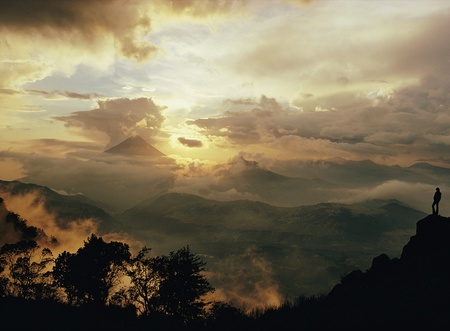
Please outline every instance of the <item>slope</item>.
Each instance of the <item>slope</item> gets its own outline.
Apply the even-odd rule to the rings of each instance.
[[[6,181],[0,180],[0,196],[4,195],[8,195],[15,199],[21,199],[27,195],[32,196],[35,204],[43,203],[48,213],[55,215],[55,220],[58,226],[62,228],[68,227],[71,222],[82,219],[95,219],[99,224],[101,233],[105,233],[115,229],[120,229],[121,225],[118,221],[102,209],[96,206],[95,202],[80,194],[74,195],[62,195],[44,186],[33,184],[24,183],[19,181]]]

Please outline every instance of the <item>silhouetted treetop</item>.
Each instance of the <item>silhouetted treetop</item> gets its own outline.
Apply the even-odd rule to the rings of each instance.
[[[92,234],[80,249],[75,254],[64,252],[59,255],[55,262],[53,273],[55,280],[66,292],[69,302],[74,303],[88,303],[105,304],[109,297],[111,290],[118,284],[123,273],[123,265],[130,260],[131,255],[127,244],[112,241],[107,244],[102,238]]]
[[[52,252],[47,248],[40,249],[39,245],[34,241],[27,241],[23,240],[14,244],[5,244],[0,249],[0,273],[7,273],[1,277],[2,290],[3,295],[17,296],[26,299],[41,299],[53,296],[51,284],[51,274],[45,270],[53,260]]]

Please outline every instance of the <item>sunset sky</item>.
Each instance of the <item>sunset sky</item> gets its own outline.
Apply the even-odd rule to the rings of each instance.
[[[185,176],[228,161],[240,155],[263,162],[268,168],[272,161],[313,161],[337,158],[348,160],[371,160],[379,164],[408,166],[421,161],[450,168],[450,2],[445,0],[384,1],[356,0],[297,1],[293,0],[132,0],[102,1],[80,0],[3,0],[0,14],[0,179],[10,180],[28,176],[51,186],[50,178],[62,169],[69,175],[77,163],[88,167],[76,174],[99,171],[102,151],[137,133],[174,161],[170,165],[152,170],[154,176],[167,170],[183,172]],[[138,170],[129,170],[137,177],[147,169],[141,166]]]

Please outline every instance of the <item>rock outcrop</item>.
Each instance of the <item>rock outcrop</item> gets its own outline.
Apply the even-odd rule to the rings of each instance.
[[[390,259],[387,255],[383,254],[373,259],[372,266],[365,272],[359,271],[353,271],[342,279],[340,284],[336,285],[327,297],[329,323],[337,328],[359,328],[373,330],[389,329],[396,330],[416,330],[422,328],[428,330],[450,330],[450,218],[434,215],[430,215],[417,222],[416,233],[404,247],[400,258]]]

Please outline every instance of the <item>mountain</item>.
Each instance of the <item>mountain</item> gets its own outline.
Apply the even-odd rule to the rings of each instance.
[[[56,192],[47,187],[34,184],[30,184],[17,181],[6,181],[0,180],[0,198],[3,195],[9,195],[13,198],[21,200],[24,196],[29,195],[33,197],[35,204],[43,203],[47,212],[55,216],[55,220],[58,226],[63,228],[67,227],[69,223],[82,219],[95,219],[99,224],[99,232],[104,233],[121,228],[121,224],[114,218],[102,209],[96,206],[95,202],[80,194],[74,195],[63,195]]]
[[[322,201],[331,199],[336,193],[337,186],[331,182],[317,178],[306,178],[286,176],[269,170],[261,166],[255,161],[249,161],[241,157],[233,159],[230,163],[230,168],[222,172],[220,178],[211,188],[220,192],[224,192],[232,190],[245,194],[250,194],[260,201],[280,206],[294,206],[302,204],[314,204]]]
[[[136,155],[152,157],[161,157],[165,155],[155,148],[138,135],[130,137],[125,140],[117,145],[111,148],[106,150],[105,153],[113,154],[130,155]]]
[[[356,268],[363,268],[369,265],[373,256],[384,251],[395,256],[400,254],[402,245],[414,232],[415,220],[426,215],[422,212],[412,209],[394,200],[374,200],[353,205],[325,203],[315,205],[295,207],[277,207],[261,202],[245,200],[233,201],[215,201],[188,194],[170,193],[144,202],[116,216],[138,240],[152,249],[155,254],[165,254],[187,244],[204,257],[208,265],[207,270],[217,277],[211,279],[214,286],[235,290],[232,285],[237,273],[241,272],[254,280],[262,273],[261,265],[255,262],[261,260],[266,264],[272,281],[278,285],[280,293],[288,298],[292,298],[299,294],[314,294],[326,292],[337,282],[342,275]],[[249,280],[248,287],[254,286]]]

